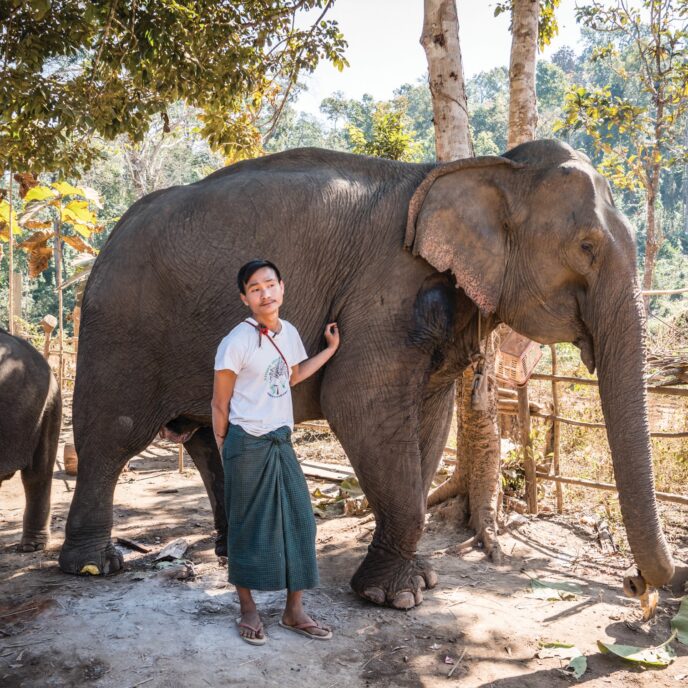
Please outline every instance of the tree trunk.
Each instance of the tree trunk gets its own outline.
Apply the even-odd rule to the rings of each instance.
[[[426,53],[429,71],[429,86],[432,97],[437,159],[441,161],[448,161],[473,155],[470,137],[469,122],[459,39],[459,26],[455,0],[424,0],[424,21],[422,35],[420,41]]]
[[[13,273],[14,275],[14,248],[13,225],[12,221],[13,213],[13,204],[12,191],[13,173],[10,168],[9,175],[9,189],[8,193],[9,213],[8,261],[8,332],[13,335],[15,331],[14,324],[14,311],[15,295]]]
[[[452,477],[431,494],[427,505],[431,506],[454,496],[458,496],[461,525],[467,523],[477,534],[465,545],[482,542],[488,555],[498,560],[501,552],[496,541],[500,461],[496,406],[496,385],[494,381],[494,351],[485,366],[485,373],[491,379],[489,409],[486,413],[471,409],[471,391],[473,383],[473,370],[468,368],[457,385],[456,407],[457,417],[457,463]],[[421,40],[428,61],[430,90],[432,96],[437,159],[442,162],[473,156],[459,38],[459,26],[455,0],[424,0],[424,22]]]
[[[536,58],[538,38],[539,0],[512,0],[512,40],[509,75],[510,89],[509,106],[508,149],[525,142],[535,139],[538,118],[536,100]]]
[[[683,205],[683,230],[685,235],[688,236],[688,160],[683,167],[682,187]],[[684,145],[688,148],[688,117],[686,121],[684,136]]]
[[[656,218],[656,193],[655,189],[656,183],[653,179],[647,191],[646,204],[646,232],[645,255],[642,286],[643,290],[652,290],[656,258],[662,243],[661,229],[657,227]],[[644,294],[643,299],[643,303],[646,316],[649,314],[649,309],[650,297]]]
[[[63,259],[61,241],[61,220],[59,217],[55,226],[55,246],[54,250],[55,256],[55,264],[56,286],[58,297],[58,383],[61,394],[63,389],[64,359],[64,321],[63,314],[62,265]]]

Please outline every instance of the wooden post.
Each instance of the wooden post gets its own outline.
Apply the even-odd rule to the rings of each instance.
[[[530,412],[528,396],[527,384],[518,388],[518,413],[519,423],[524,460],[525,479],[526,499],[529,513],[534,514],[538,514],[537,495],[537,486],[536,469],[532,446],[531,433]]]
[[[73,345],[75,356],[78,352],[78,344],[80,328],[81,307],[77,305],[74,308],[72,316],[73,326]]]
[[[183,473],[184,469],[184,449],[183,444],[180,443],[178,446],[178,465],[179,473]]]
[[[14,244],[13,229],[13,207],[12,190],[13,174],[10,166],[8,192],[9,214],[9,227],[8,250],[8,330],[10,334],[15,334],[14,321],[14,282],[13,278],[14,268],[14,253],[13,248]]]
[[[560,475],[560,423],[558,419],[559,413],[559,407],[558,384],[553,378],[552,383],[552,404],[554,417],[552,422],[553,440],[553,473],[556,477]],[[556,496],[557,513],[563,513],[563,489],[561,483],[555,482]],[[557,360],[556,345],[550,345],[552,363],[551,365],[553,377],[557,375]]]
[[[61,229],[61,214],[56,223],[55,240],[55,257],[56,285],[58,296],[58,381],[60,391],[62,391],[63,383],[64,370],[63,366],[64,362],[64,342],[63,303],[62,280]]]
[[[49,314],[44,317],[40,323],[45,335],[43,354],[46,361],[49,360],[50,348],[50,342],[53,330],[54,330],[57,324],[57,319],[52,315]]]
[[[11,274],[12,290],[13,294],[12,311],[10,319],[13,324],[14,332],[16,334],[22,334],[17,323],[21,319],[22,313],[21,309],[22,289],[22,277],[21,272],[14,272]]]

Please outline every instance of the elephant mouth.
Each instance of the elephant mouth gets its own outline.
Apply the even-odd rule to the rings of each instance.
[[[582,361],[591,374],[595,372],[596,364],[593,341],[592,337],[587,330],[583,328],[583,330],[572,343],[579,348]]]

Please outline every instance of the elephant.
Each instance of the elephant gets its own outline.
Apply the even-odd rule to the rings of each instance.
[[[122,216],[95,262],[84,293],[74,404],[74,430],[80,468],[59,562],[64,572],[78,573],[89,563],[105,574],[122,568],[122,559],[111,543],[113,493],[118,475],[129,458],[144,449],[158,432],[181,439],[200,470],[213,507],[220,554],[225,532],[220,459],[210,430],[213,356],[220,339],[246,315],[233,285],[239,266],[257,256],[275,261],[285,278],[286,296],[281,315],[296,325],[311,356],[320,348],[324,324],[337,321],[341,335],[341,348],[319,374],[293,389],[295,420],[326,419],[345,450],[375,515],[376,525],[368,552],[350,581],[355,592],[372,602],[407,609],[422,601],[422,588],[435,585],[438,577],[416,551],[426,512],[426,498],[449,432],[456,379],[480,350],[480,340],[500,322],[541,343],[574,342],[588,368],[597,371],[623,517],[635,561],[647,584],[662,585],[670,579],[674,565],[660,525],[655,499],[644,382],[644,317],[637,284],[635,243],[631,226],[615,206],[608,184],[584,155],[553,139],[522,144],[502,155],[471,158],[443,164],[406,163],[308,147],[235,163],[193,184],[157,191],[139,200]]]
[[[30,343],[0,328],[0,436],[2,444],[0,450],[0,484],[20,470],[26,498],[22,536],[18,547],[19,551],[28,552],[44,549],[49,540],[49,522],[52,476],[57,453],[62,417],[62,403],[60,390],[48,363]]]

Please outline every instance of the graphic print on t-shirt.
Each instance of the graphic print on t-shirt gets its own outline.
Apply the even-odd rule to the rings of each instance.
[[[289,372],[287,366],[281,356],[277,356],[270,364],[266,370],[264,378],[268,385],[268,395],[274,398],[281,397],[289,391]]]

